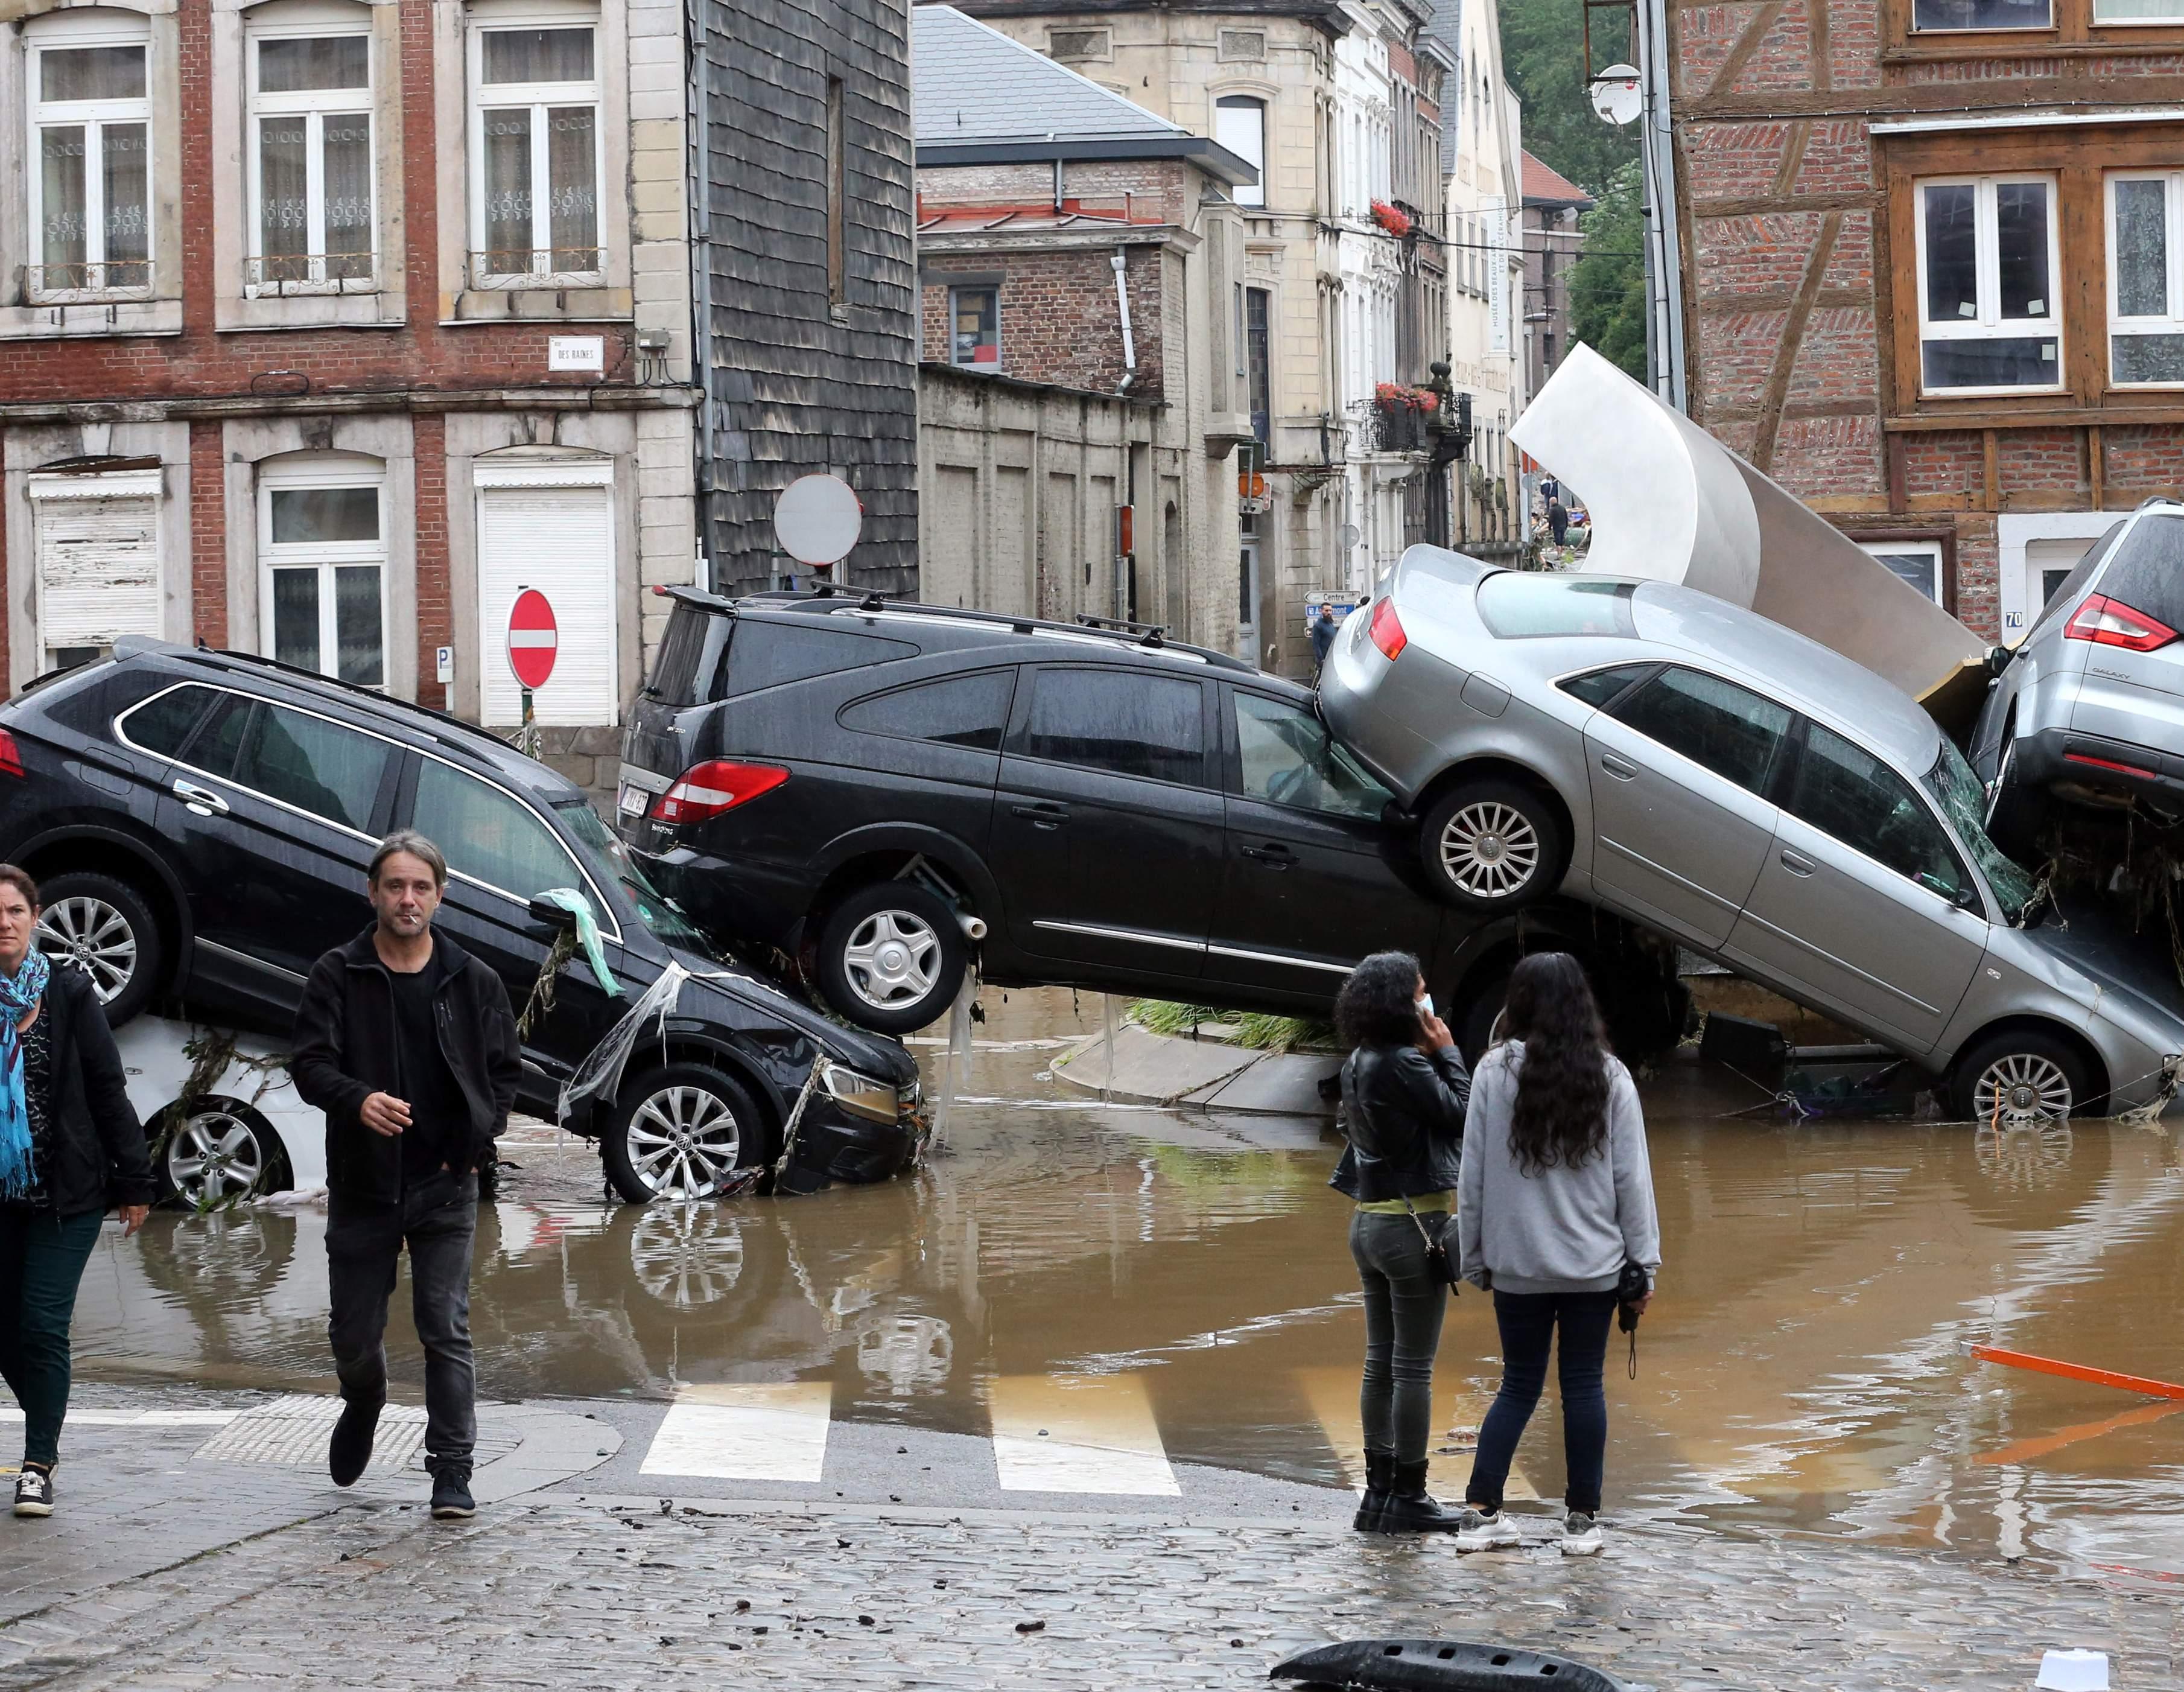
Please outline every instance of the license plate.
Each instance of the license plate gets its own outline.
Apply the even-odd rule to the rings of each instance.
[[[648,791],[634,784],[626,783],[621,786],[619,798],[619,809],[625,817],[634,818],[641,816],[648,808],[651,796]]]

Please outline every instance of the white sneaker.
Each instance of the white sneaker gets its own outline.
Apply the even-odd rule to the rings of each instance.
[[[1456,1546],[1462,1552],[1512,1548],[1520,1544],[1521,1537],[1516,1524],[1502,1511],[1485,1512],[1467,1506],[1460,1516],[1456,1532]]]
[[[1560,1543],[1561,1552],[1567,1556],[1589,1556],[1599,1555],[1603,1548],[1602,1536],[1595,1517],[1590,1514],[1573,1511],[1567,1515]]]

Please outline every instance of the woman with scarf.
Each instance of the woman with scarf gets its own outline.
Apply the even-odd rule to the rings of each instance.
[[[109,1206],[116,1205],[126,1234],[133,1234],[146,1219],[153,1187],[143,1131],[126,1095],[125,1071],[91,977],[75,967],[53,968],[36,946],[39,907],[36,883],[14,865],[0,864],[0,1372],[25,1415],[25,1450],[13,1508],[16,1516],[48,1517],[53,1511],[53,1471],[71,1382],[70,1326],[78,1286]]]

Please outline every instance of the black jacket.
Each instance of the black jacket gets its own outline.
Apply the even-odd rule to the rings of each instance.
[[[1388,1049],[1361,1045],[1346,1062],[1341,1073],[1345,1129],[1349,1142],[1329,1184],[1360,1203],[1383,1202],[1456,1189],[1471,1078],[1461,1054],[1451,1046],[1429,1057],[1412,1045]]]
[[[144,1131],[127,1095],[125,1072],[91,977],[72,964],[54,961],[40,1014],[49,1019],[50,1090],[47,1155],[40,1175],[58,1215],[67,1217],[120,1205],[150,1204],[156,1197]]]
[[[358,938],[323,955],[314,967],[297,1014],[295,1051],[289,1069],[299,1096],[325,1113],[329,1190],[348,1198],[388,1202],[399,1200],[403,1189],[400,1137],[376,1134],[360,1121],[361,1104],[375,1091],[402,1097],[393,982],[368,928]],[[520,1045],[506,989],[498,974],[436,930],[432,961],[433,1014],[439,1048],[470,1109],[470,1140],[465,1170],[487,1163],[515,1097],[520,1072]]]

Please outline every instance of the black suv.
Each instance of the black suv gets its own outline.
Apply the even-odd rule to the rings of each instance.
[[[560,1086],[672,958],[691,972],[661,1035],[644,1032],[617,1096],[575,1113],[571,1128],[599,1140],[607,1175],[629,1200],[711,1195],[738,1166],[772,1159],[796,1099],[817,1070],[784,1183],[884,1179],[913,1149],[918,1089],[915,1064],[898,1043],[840,1027],[719,959],[634,865],[572,783],[460,719],[255,657],[127,638],[104,660],[42,678],[0,710],[0,857],[22,865],[42,883],[44,949],[87,964],[116,1023],[155,999],[180,1001],[192,1016],[286,1039],[307,973],[318,956],[369,924],[365,872],[378,840],[396,827],[416,828],[443,848],[452,873],[437,924],[501,974],[521,1014],[569,918],[538,896],[573,886],[590,902],[620,996],[604,993],[578,950],[525,1035],[521,1107],[551,1117]]]
[[[1490,921],[1453,910],[1432,896],[1418,868],[1414,824],[1319,722],[1312,693],[1224,656],[1117,625],[1072,625],[823,593],[725,600],[688,589],[663,589],[675,602],[654,673],[625,729],[619,824],[635,857],[697,922],[727,944],[753,941],[797,958],[839,1013],[872,1029],[900,1033],[934,1021],[957,992],[972,948],[989,982],[1058,984],[1281,1012],[1322,1013],[1356,961],[1383,947],[1414,950],[1466,1047],[1483,1045],[1511,964],[1528,949],[1567,947],[1591,960],[1624,1051],[1654,1048],[1680,1032],[1683,1009],[1669,953],[1605,913],[1559,901]]]

